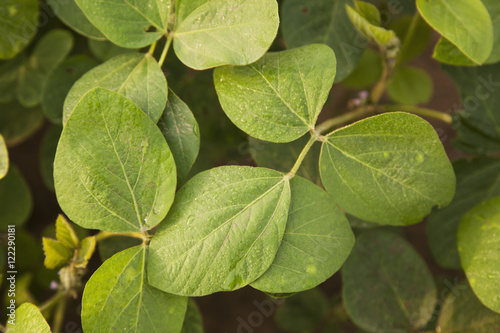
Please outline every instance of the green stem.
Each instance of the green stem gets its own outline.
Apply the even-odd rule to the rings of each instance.
[[[167,36],[167,40],[161,55],[159,62],[158,62],[160,67],[162,66],[165,60],[169,49],[173,39],[173,36],[170,32]]]
[[[364,105],[337,117],[327,120],[319,125],[315,129],[317,133],[321,134],[329,130],[334,127],[350,122],[354,120],[362,118],[367,115],[373,113],[375,107],[368,105]]]
[[[385,91],[389,80],[390,75],[393,75],[386,55],[384,51],[382,55],[383,59],[382,61],[383,69],[382,74],[380,78],[377,82],[372,89],[370,93],[370,100],[372,104],[377,105]]]
[[[137,238],[146,241],[148,237],[144,234],[139,232],[131,232],[117,233],[113,232],[101,231],[95,236],[96,238],[96,242],[99,242],[103,240],[111,237],[115,237],[119,236]]]
[[[307,154],[312,146],[316,141],[319,137],[317,135],[313,133],[310,138],[306,145],[301,152],[296,162],[289,173],[287,174],[287,178],[289,179],[293,178],[298,170]]]
[[[444,122],[448,124],[452,124],[452,117],[448,114],[441,112],[425,108],[418,107],[413,105],[386,105],[380,107],[382,112],[389,112],[400,111],[412,113],[418,115],[432,118],[437,119]]]
[[[66,293],[64,291],[60,291],[57,293],[51,298],[41,305],[39,306],[39,310],[42,312],[50,309],[55,305],[62,299],[66,296]]]
[[[64,318],[65,314],[66,306],[67,302],[67,298],[63,298],[56,308],[56,310],[52,327],[52,331],[55,333],[60,333]]]
[[[402,61],[404,55],[408,48],[411,44],[414,34],[415,36],[416,28],[417,28],[420,17],[419,13],[417,11],[413,17],[403,42],[400,53],[396,61],[395,67],[398,67]]]
[[[157,41],[156,41],[152,43],[148,51],[148,54],[152,56],[153,56],[157,43]]]

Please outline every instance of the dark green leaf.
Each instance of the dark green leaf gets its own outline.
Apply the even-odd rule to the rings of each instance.
[[[5,178],[0,180],[0,230],[6,230],[9,225],[13,225],[20,226],[24,224],[30,216],[33,204],[30,190],[24,178],[15,166],[10,165],[9,170]]]
[[[19,70],[26,60],[26,55],[23,53],[10,60],[1,63],[0,68],[0,103],[7,103],[11,101],[16,97],[17,87],[17,82],[19,74]]]
[[[33,38],[37,30],[39,8],[37,0],[2,0],[0,7],[0,19],[3,23],[0,27],[0,59],[9,59],[14,57],[26,47]]]
[[[204,333],[203,326],[203,322],[201,314],[194,300],[193,299],[189,299],[185,318],[181,333]]]
[[[54,185],[54,180],[53,176],[54,170],[54,161],[58,143],[62,132],[62,127],[58,126],[53,126],[48,130],[43,138],[41,143],[40,158],[40,170],[43,182],[48,189],[55,192]]]
[[[391,78],[387,87],[387,92],[390,98],[398,103],[410,105],[428,102],[432,96],[433,90],[433,83],[431,77],[424,71],[414,67],[404,66],[399,68]]]
[[[108,60],[116,56],[128,53],[136,53],[139,51],[136,49],[130,49],[122,48],[108,41],[101,41],[89,39],[88,44],[90,50],[93,56],[99,60],[103,61],[103,62]]]
[[[432,28],[419,16],[417,16],[417,21],[415,24],[413,35],[409,44],[405,44],[398,57],[398,61],[405,62],[413,59],[424,51],[428,45],[432,34]],[[411,25],[415,17],[405,16],[400,19],[395,21],[388,27],[393,30],[401,41],[405,41],[406,36]]]
[[[1,105],[0,112],[0,134],[2,134],[8,146],[14,146],[24,141],[36,131],[43,123],[43,113],[40,107],[29,108],[25,108],[15,101],[7,104]]]
[[[102,262],[110,258],[117,253],[123,251],[132,247],[140,245],[142,242],[139,238],[125,237],[121,237],[115,236],[113,237],[106,238],[98,242],[98,249]]]
[[[367,48],[364,53],[359,64],[349,76],[342,81],[342,84],[350,88],[360,89],[369,87],[374,84],[378,81],[382,74],[383,68],[382,63],[382,59],[379,52],[372,50],[374,49]]]

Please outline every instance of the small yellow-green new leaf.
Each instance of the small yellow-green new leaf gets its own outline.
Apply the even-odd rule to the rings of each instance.
[[[16,317],[15,324],[9,321],[7,323],[7,328],[6,333],[50,333],[51,331],[49,326],[45,319],[38,308],[34,305],[30,303],[25,303],[16,309]]]
[[[6,143],[3,136],[0,133],[0,180],[5,177],[8,171],[9,165],[9,157],[7,148]]]
[[[386,29],[380,26],[381,22],[380,15],[377,8],[371,4],[363,1],[355,1],[355,9],[347,4],[346,7],[347,12],[352,22],[358,30],[372,41],[380,45],[385,46],[390,43],[393,44],[397,37],[394,31]]]
[[[56,221],[56,239],[65,246],[70,249],[76,249],[79,245],[79,240],[71,225],[63,215],[59,215]]]
[[[45,258],[44,265],[49,269],[55,269],[69,262],[73,254],[72,250],[60,242],[49,238],[43,237],[43,246],[45,254]]]
[[[87,265],[95,250],[96,243],[96,239],[95,236],[90,236],[83,239],[78,250],[76,261],[75,265],[78,267],[85,268]]]

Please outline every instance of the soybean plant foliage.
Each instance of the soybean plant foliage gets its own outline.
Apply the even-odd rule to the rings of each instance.
[[[64,332],[70,326],[85,332],[135,332],[196,333],[246,329],[285,332],[496,332],[500,331],[500,3],[495,0],[300,0],[65,0],[4,0],[0,6],[0,267],[7,313],[0,321],[0,331],[23,333]],[[280,306],[265,316],[275,315],[275,322],[204,321],[206,307],[198,308],[197,298],[244,288],[260,291]],[[441,84],[456,85],[461,101],[456,100],[453,113],[433,109]],[[40,209],[48,199],[57,200],[56,213],[48,219]],[[438,76],[416,65],[429,62],[447,74]],[[420,254],[429,245],[433,258]],[[76,320],[71,308],[82,308]],[[442,145],[451,136],[453,145]],[[448,156],[462,156],[452,162]]]

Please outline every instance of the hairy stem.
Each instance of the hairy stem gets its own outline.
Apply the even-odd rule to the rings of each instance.
[[[162,66],[165,60],[169,49],[173,39],[173,35],[172,34],[168,34],[167,36],[167,40],[165,45],[158,63],[160,67]]]
[[[61,329],[65,315],[67,300],[65,296],[59,303],[57,307],[54,315],[54,319],[52,327],[52,332],[57,333],[61,332]]]
[[[289,173],[285,176],[289,179],[293,178],[300,167],[304,159],[312,146],[316,141],[318,137],[315,133],[312,133],[310,138],[306,145],[301,152],[296,162]]]
[[[101,231],[95,236],[96,238],[96,242],[99,242],[103,240],[111,237],[115,237],[119,236],[137,238],[145,241],[148,239],[148,235],[138,232],[131,232],[117,233],[113,232]]]
[[[363,117],[368,115],[374,112],[375,108],[370,105],[364,105],[359,107],[337,117],[332,118],[324,122],[319,125],[315,129],[317,133],[322,134],[327,131],[333,128],[343,124],[348,123],[354,120],[363,118]]]
[[[385,112],[389,112],[400,111],[412,113],[417,115],[422,116],[433,118],[444,122],[448,124],[452,124],[452,118],[449,114],[429,109],[425,108],[418,107],[413,105],[386,105],[384,106],[380,106],[378,111]]]

